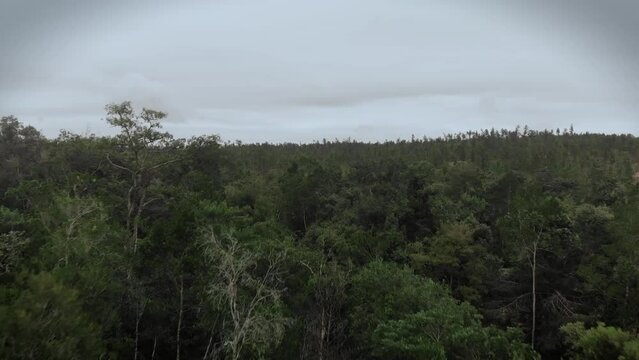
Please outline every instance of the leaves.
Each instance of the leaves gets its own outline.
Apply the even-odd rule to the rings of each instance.
[[[107,122],[119,132],[111,137],[63,133],[49,140],[11,116],[0,120],[0,351],[3,358],[182,358],[275,358],[280,359],[443,358],[530,359],[536,356],[527,340],[536,334],[535,347],[545,359],[582,355],[593,349],[613,349],[617,357],[636,358],[639,347],[633,339],[639,324],[639,312],[635,300],[639,295],[639,188],[634,180],[639,142],[629,135],[563,134],[528,129],[474,131],[432,139],[363,144],[350,139],[302,144],[248,144],[221,141],[217,134],[178,140],[161,128],[167,114],[153,109],[135,110],[130,102],[107,105]],[[601,319],[610,326],[569,328],[575,320],[590,324]],[[562,344],[561,327],[577,334]]]
[[[281,266],[287,254],[282,253],[261,258],[256,254],[244,248],[230,232],[221,237],[216,236],[211,230],[204,238],[204,248],[210,263],[216,268],[209,285],[208,293],[213,303],[225,313],[229,324],[225,329],[223,345],[233,360],[241,357],[245,348],[258,354],[262,354],[280,342],[283,336],[285,327],[289,321],[282,313],[281,297],[283,292]]]
[[[619,359],[617,360],[635,360],[639,359],[639,337],[633,335],[615,327],[607,326],[603,323],[599,322],[595,326],[588,329],[585,327],[583,322],[573,322],[560,327],[566,342],[570,348],[569,354],[571,359],[580,360]]]

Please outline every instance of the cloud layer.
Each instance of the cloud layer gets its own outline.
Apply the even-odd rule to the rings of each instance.
[[[54,137],[60,128],[101,133],[111,132],[102,121],[104,104],[129,99],[140,106],[154,107],[170,113],[167,129],[181,136],[217,132],[225,138],[247,141],[304,141],[348,136],[363,140],[380,140],[417,135],[437,136],[450,131],[529,124],[533,128],[574,126],[581,131],[639,133],[636,104],[639,73],[632,61],[639,52],[639,47],[627,31],[639,29],[631,20],[638,7],[613,1],[602,10],[597,3],[566,1],[561,6],[540,2],[533,6],[522,3],[454,2],[403,0],[298,1],[286,0],[185,1],[180,3],[69,1],[50,2],[33,0],[0,2],[0,32],[10,35],[0,40],[4,55],[0,61],[0,113],[16,115]]]

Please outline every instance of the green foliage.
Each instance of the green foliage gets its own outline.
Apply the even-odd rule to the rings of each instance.
[[[274,358],[281,359],[444,358],[531,359],[539,354],[545,358],[589,357],[637,358],[639,278],[639,185],[637,181],[639,142],[634,136],[561,133],[528,129],[471,131],[442,137],[369,143],[336,140],[302,144],[262,144],[222,143],[216,134],[178,140],[161,129],[165,113],[145,108],[136,112],[130,102],[108,105],[106,121],[120,132],[114,136],[77,135],[64,131],[55,139],[48,139],[13,117],[2,117],[0,127],[0,358],[114,358],[155,359]],[[573,322],[596,320],[609,324],[588,329]],[[210,234],[226,234],[211,241]]]
[[[401,318],[403,315],[414,313],[430,305],[439,303],[443,299],[448,301],[449,297],[447,290],[442,286],[428,279],[423,279],[413,274],[410,269],[401,267],[395,264],[378,261],[373,261],[367,265],[353,277],[351,291],[349,297],[352,303],[351,318],[351,328],[353,337],[357,339],[363,344],[369,341],[378,323],[383,321]]]
[[[223,346],[227,354],[234,360],[250,354],[261,357],[279,343],[282,339],[288,320],[283,314],[282,293],[281,263],[285,258],[285,252],[278,255],[262,255],[248,250],[229,232],[220,237],[216,236],[214,231],[205,236],[203,245],[209,263],[214,267],[208,289],[208,295],[212,304],[221,311],[228,325],[223,327]]]
[[[493,327],[482,327],[473,309],[466,304],[457,304],[450,302],[441,306],[406,316],[404,319],[387,321],[379,324],[373,335],[373,340],[376,347],[376,352],[381,358],[388,359],[467,359],[471,358],[490,359],[537,359],[537,355],[529,346],[521,342],[522,335],[520,331],[513,329],[506,331],[499,330]]]
[[[51,274],[44,273],[27,277],[24,288],[18,289],[19,293],[15,299],[9,299],[10,303],[0,306],[0,357],[7,359],[75,359],[104,358],[107,354],[102,344],[100,327],[91,321],[90,316],[84,312],[81,301],[78,297],[78,292],[59,283]]]
[[[466,358],[518,359],[535,358],[535,352],[521,342],[521,334],[513,330],[505,332],[492,328],[484,328],[481,323],[481,316],[471,305],[454,300],[443,286],[417,276],[408,269],[389,263],[374,260],[353,277],[351,300],[354,301],[351,317],[353,335],[364,349],[370,345],[372,353],[380,358],[391,359],[429,359]]]
[[[422,271],[426,276],[445,282],[455,289],[461,299],[472,302],[479,301],[484,290],[484,286],[490,273],[491,268],[497,265],[495,259],[491,257],[486,248],[476,234],[481,230],[469,223],[443,223],[438,233],[424,245],[418,244],[416,251],[409,254],[413,267]]]
[[[608,359],[631,360],[635,360],[639,359],[639,337],[614,327],[598,322],[596,326],[586,329],[583,322],[569,323],[561,327],[566,343],[569,347],[569,358],[577,360],[603,360]]]
[[[134,111],[131,102],[127,101],[119,104],[110,104],[105,107],[108,116],[106,119],[109,124],[122,130],[120,134],[116,136],[121,145],[126,147],[132,151],[137,153],[145,151],[150,147],[166,145],[172,137],[169,133],[160,132],[161,126],[160,120],[166,117],[166,114],[162,112],[144,108],[139,114]]]
[[[3,154],[0,158],[0,195],[4,194],[10,187],[17,185],[20,181],[28,178],[36,174],[33,164],[41,161],[45,142],[43,137],[33,126],[25,126],[12,116],[4,116],[0,118],[0,154]]]
[[[23,253],[29,242],[29,239],[25,237],[24,232],[14,231],[7,232],[9,233],[0,234],[0,275],[12,273],[16,271],[16,270],[23,260]]]

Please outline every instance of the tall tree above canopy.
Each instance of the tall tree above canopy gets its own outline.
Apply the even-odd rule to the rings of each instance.
[[[127,150],[132,152],[134,156],[133,160],[140,166],[144,166],[149,159],[150,149],[160,147],[166,147],[173,140],[173,136],[167,132],[161,132],[162,124],[159,122],[168,115],[164,112],[143,108],[139,114],[135,112],[130,101],[127,101],[120,104],[110,104],[105,107],[108,116],[106,120],[110,125],[120,128],[121,133],[116,136],[120,146],[124,146]]]
[[[118,159],[112,159],[110,154],[107,154],[107,160],[116,168],[130,174],[130,185],[127,195],[127,209],[126,224],[130,239],[130,245],[134,254],[137,252],[141,216],[146,207],[154,201],[158,200],[158,197],[150,196],[149,191],[155,180],[153,175],[154,171],[169,164],[180,160],[176,153],[167,151],[181,146],[182,142],[174,140],[173,136],[169,133],[160,131],[162,127],[160,121],[166,117],[165,113],[145,108],[139,113],[135,112],[129,101],[118,104],[110,104],[106,106],[107,116],[106,120],[111,125],[120,129],[120,133],[115,137],[119,151]]]
[[[0,118],[0,154],[2,154],[0,161],[0,195],[3,195],[7,189],[18,184],[22,180],[29,177],[33,171],[34,165],[39,163],[42,155],[42,149],[45,141],[44,137],[32,126],[24,126],[15,116],[6,116]]]

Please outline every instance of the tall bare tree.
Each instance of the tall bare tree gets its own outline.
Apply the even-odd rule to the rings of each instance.
[[[213,301],[224,313],[228,314],[228,319],[225,323],[223,346],[231,359],[239,359],[247,348],[260,355],[280,342],[283,337],[285,327],[288,321],[281,312],[282,302],[281,297],[283,292],[282,263],[286,257],[286,253],[272,254],[263,257],[245,247],[230,233],[218,238],[211,230],[205,240],[205,251],[214,271],[210,284],[208,293]]]

